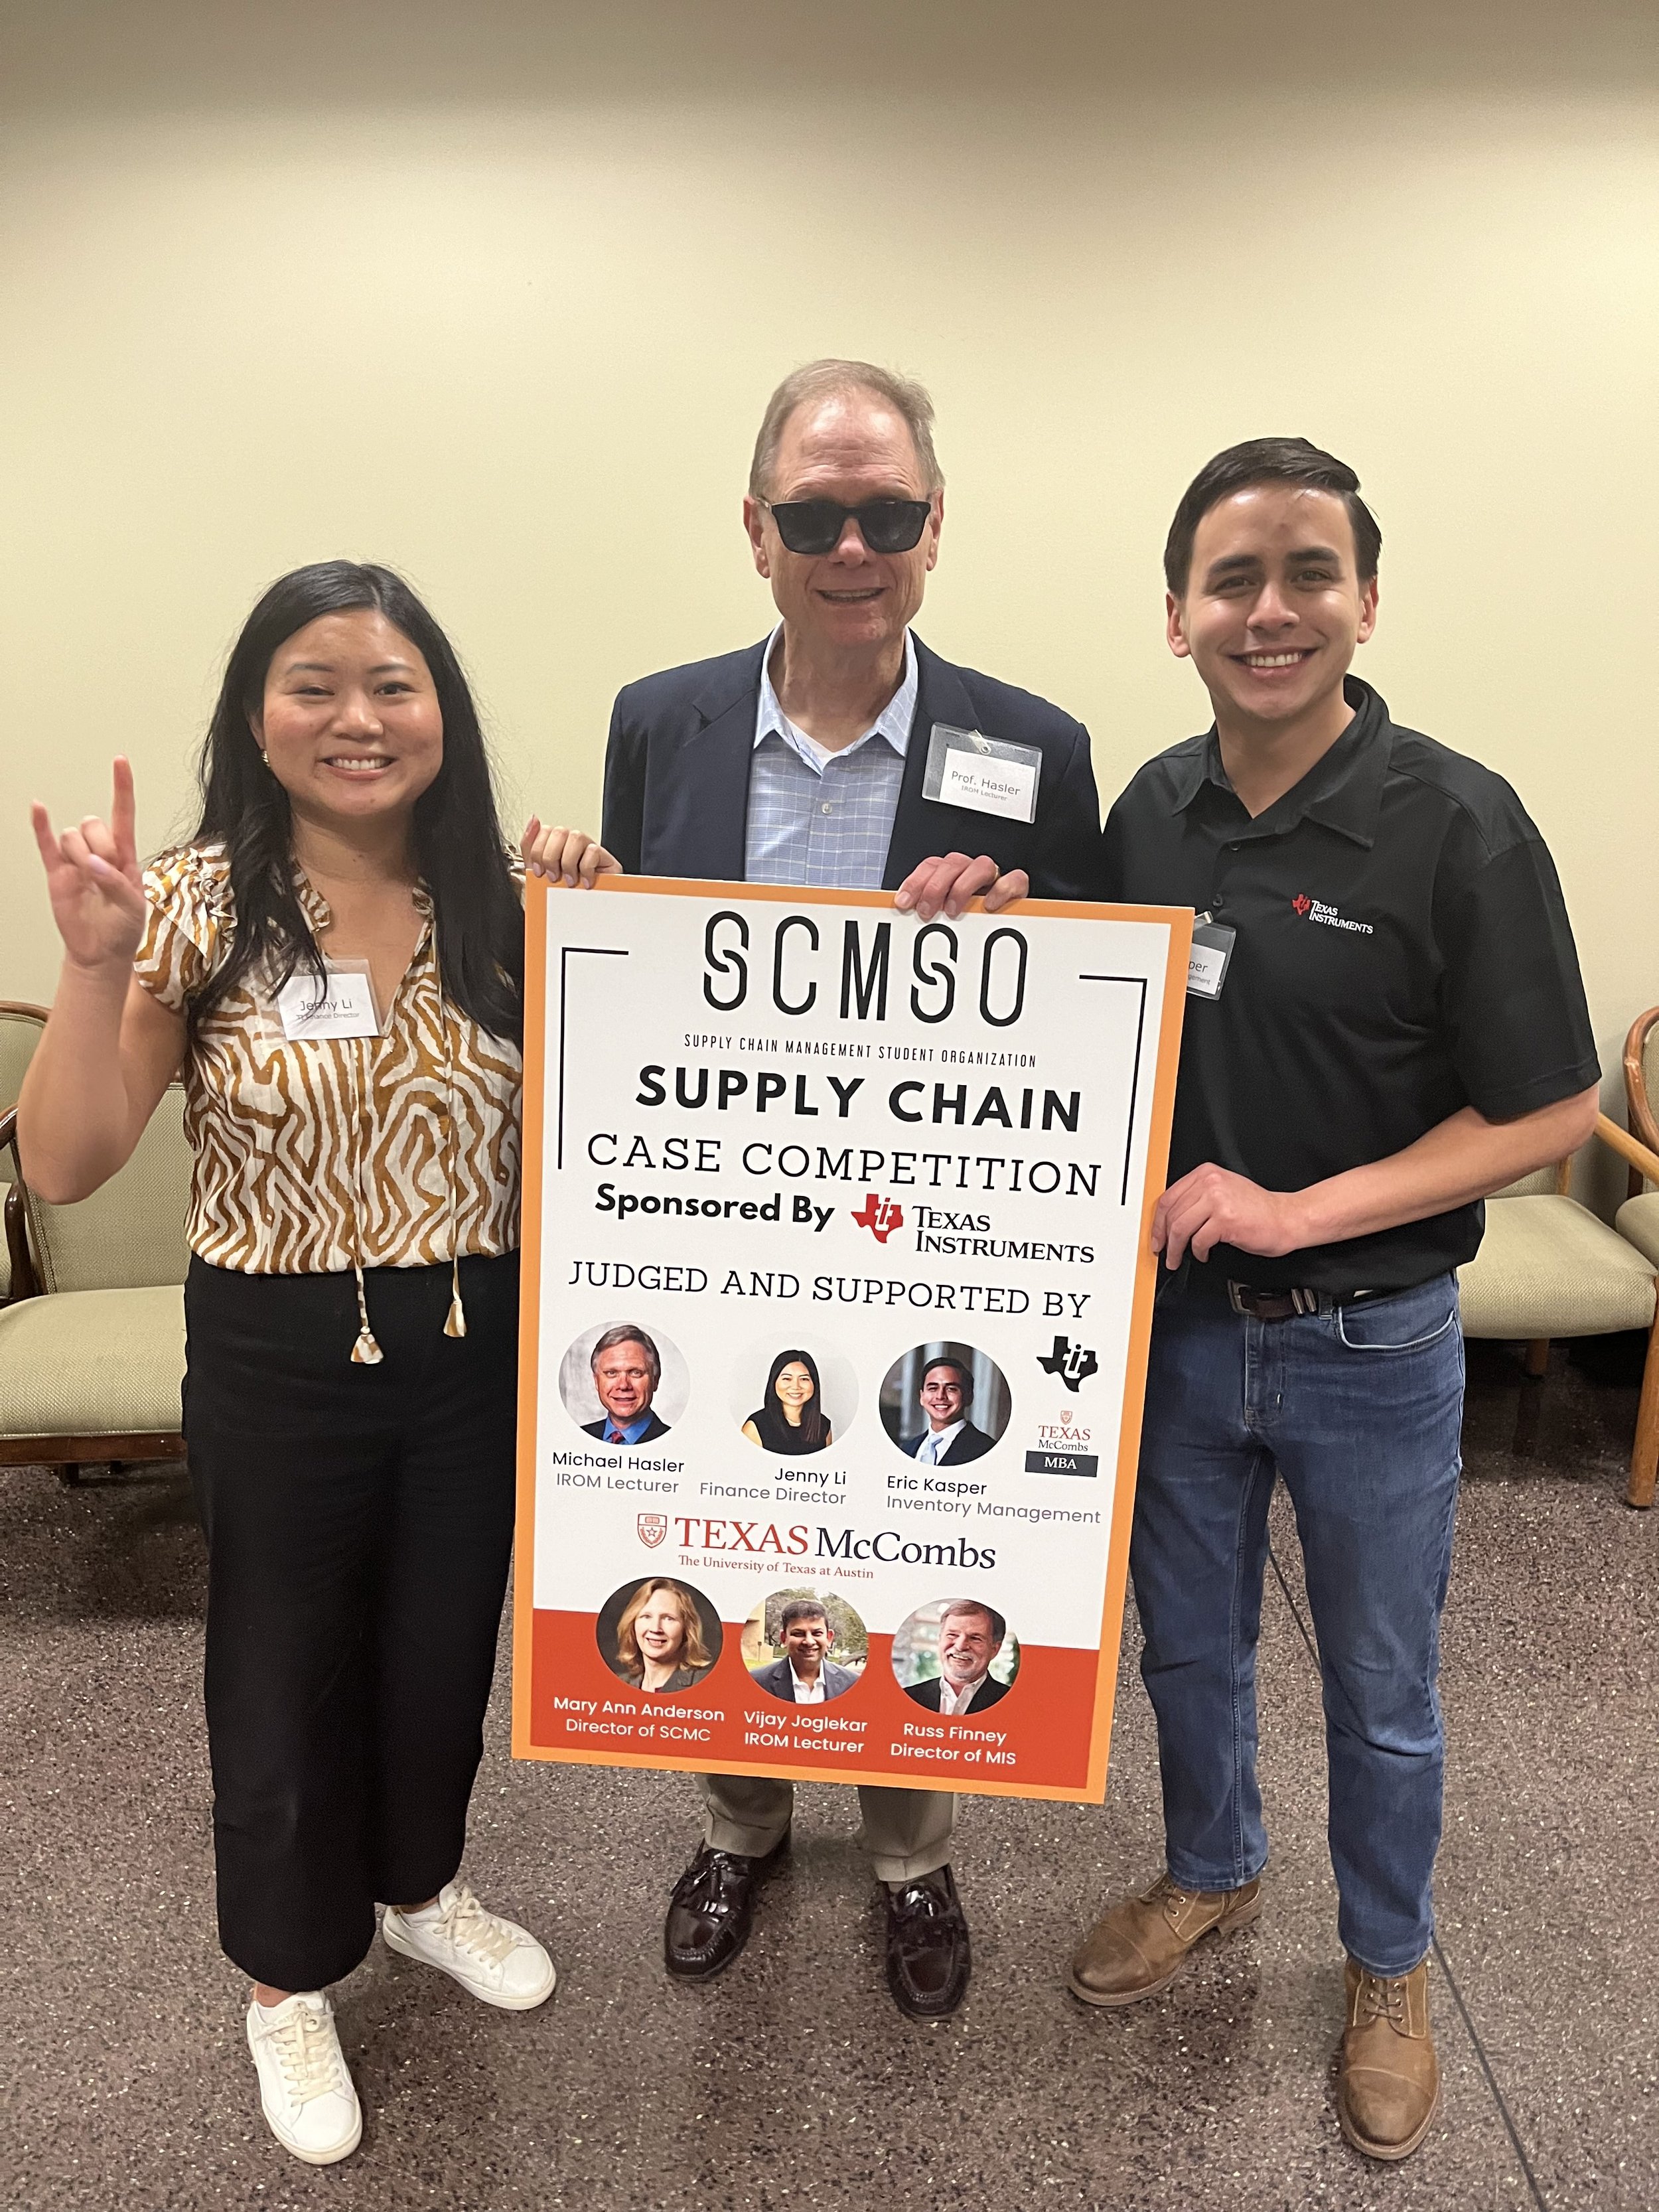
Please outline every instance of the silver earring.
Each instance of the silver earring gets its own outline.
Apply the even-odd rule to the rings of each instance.
[[[260,748],[260,757],[263,764],[269,768],[268,752],[264,748]]]

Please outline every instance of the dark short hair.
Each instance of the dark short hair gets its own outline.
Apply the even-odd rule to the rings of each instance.
[[[1170,527],[1164,554],[1164,574],[1169,591],[1179,599],[1188,588],[1196,531],[1204,516],[1224,499],[1257,484],[1280,483],[1329,492],[1343,499],[1351,521],[1358,580],[1364,584],[1376,575],[1382,540],[1380,527],[1359,494],[1359,477],[1349,465],[1302,438],[1271,437],[1246,441],[1218,454],[1201,469],[1182,497]]]
[[[974,1386],[971,1369],[962,1361],[947,1354],[926,1362],[921,1380],[923,1386],[933,1371],[940,1367],[950,1367],[958,1376],[964,1403],[971,1402]]]
[[[653,1339],[640,1327],[624,1324],[617,1326],[605,1332],[596,1342],[590,1356],[590,1368],[596,1371],[601,1355],[627,1342],[637,1342],[644,1351],[652,1377],[653,1389],[661,1383],[661,1364],[659,1354]]]
[[[793,1620],[810,1618],[822,1618],[828,1626],[831,1626],[825,1605],[817,1601],[810,1599],[794,1599],[785,1604],[780,1618],[780,1632],[786,1632]]]
[[[942,1632],[945,1621],[956,1615],[969,1612],[976,1612],[985,1616],[989,1622],[994,1640],[1000,1644],[1006,1639],[1006,1624],[1005,1617],[994,1608],[981,1601],[970,1599],[963,1599],[947,1603],[939,1617],[939,1627]]]

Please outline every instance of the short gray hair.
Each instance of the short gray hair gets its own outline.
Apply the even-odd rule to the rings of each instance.
[[[949,1601],[940,1613],[939,1625],[941,1633],[946,1620],[969,1613],[976,1613],[986,1618],[992,1641],[1000,1645],[1006,1639],[1006,1624],[1005,1617],[994,1607],[981,1601],[967,1598]]]
[[[933,444],[933,403],[921,382],[866,362],[828,357],[803,365],[783,380],[769,400],[755,446],[748,485],[750,497],[767,498],[783,429],[796,410],[809,402],[860,391],[874,395],[897,413],[908,426],[929,494],[943,489],[944,480]]]
[[[644,1351],[652,1377],[653,1389],[660,1384],[661,1377],[660,1357],[653,1340],[642,1328],[631,1325],[620,1325],[605,1331],[594,1345],[590,1358],[590,1367],[596,1371],[601,1356],[610,1350],[629,1342],[637,1342]]]

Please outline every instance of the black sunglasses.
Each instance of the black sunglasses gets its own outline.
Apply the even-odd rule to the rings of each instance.
[[[840,541],[848,519],[855,521],[866,547],[872,553],[885,555],[908,551],[917,545],[931,511],[930,501],[878,497],[853,508],[826,499],[781,502],[760,501],[772,513],[785,547],[795,554],[822,556],[831,552]]]

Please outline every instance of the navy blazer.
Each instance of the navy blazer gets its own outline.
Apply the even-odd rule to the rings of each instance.
[[[969,1420],[937,1464],[943,1466],[956,1466],[970,1462],[993,1449],[996,1440]],[[908,1456],[915,1457],[930,1431],[926,1431],[914,1437],[900,1439],[901,1448]]]
[[[787,1654],[782,1657],[751,1672],[750,1680],[764,1692],[787,1703],[795,1703],[790,1662]],[[826,1704],[853,1688],[860,1678],[859,1674],[824,1658],[820,1662],[823,1678]]]
[[[1024,867],[1035,896],[1088,900],[1101,896],[1099,809],[1086,729],[1056,707],[1033,695],[939,659],[917,638],[918,698],[882,883],[895,890],[922,860],[953,851],[991,854],[1001,872]],[[624,688],[615,702],[607,748],[601,840],[629,873],[739,881],[744,878],[747,810],[764,642],[748,648],[647,677]],[[1035,746],[1042,752],[1036,820],[1027,823],[924,799],[921,788],[934,722]]]
[[[652,1410],[646,1427],[635,1442],[635,1445],[653,1442],[671,1432],[671,1425],[665,1423]],[[603,1440],[611,1424],[608,1417],[602,1417],[599,1420],[581,1425],[584,1432],[591,1437]],[[630,1449],[635,1447],[622,1445],[617,1449]]]

